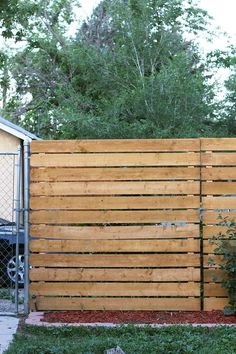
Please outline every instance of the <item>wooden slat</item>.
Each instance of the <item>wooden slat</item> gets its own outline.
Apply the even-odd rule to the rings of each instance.
[[[200,269],[195,268],[157,269],[91,269],[87,268],[83,269],[79,268],[45,268],[42,267],[38,268],[30,268],[30,280],[33,281],[141,281],[145,282],[170,281],[200,281]]]
[[[202,185],[202,194],[222,195],[223,194],[236,194],[236,182],[203,182]]]
[[[201,161],[202,165],[223,166],[232,166],[236,165],[236,153],[212,153],[208,152],[210,153],[202,153]]]
[[[221,215],[224,219],[224,217],[228,217],[231,220],[236,218],[236,212],[218,212],[208,211],[210,212],[203,213],[203,223],[210,224],[219,224],[220,220],[219,219],[219,215]]]
[[[207,298],[208,297],[204,298],[204,310],[206,311],[219,310],[223,310],[225,305],[227,305],[229,301],[228,298],[219,298],[213,297]]]
[[[236,168],[234,167],[220,167],[204,168],[204,166],[201,170],[202,181],[203,180],[236,180]]]
[[[34,240],[30,241],[30,248],[31,252],[117,252],[115,253],[124,252],[133,252],[131,253],[140,252],[196,252],[200,252],[200,244],[199,240],[190,239],[188,240],[103,240],[101,243],[101,240],[44,240]]]
[[[33,266],[56,267],[83,267],[87,268],[96,267],[100,268],[101,267],[116,268],[127,267],[131,268],[134,267],[171,267],[200,266],[200,256],[196,254],[129,254],[121,255],[117,254],[113,255],[107,254],[32,254],[30,257],[30,265]]]
[[[64,226],[35,225],[30,225],[30,235],[34,237],[44,238],[65,239],[138,239],[148,239],[171,238],[184,238],[199,237],[199,225],[187,224],[182,226],[178,225],[166,226],[113,226],[92,226],[88,227]]]
[[[234,138],[202,138],[201,141],[201,150],[204,151],[204,150],[207,151],[231,151],[236,150],[236,139]]]
[[[151,310],[162,311],[160,310],[177,311],[183,310],[190,311],[196,311],[200,310],[200,298],[167,298],[169,299],[161,298],[92,298],[88,298],[56,297],[45,297],[37,296],[37,308],[39,311],[44,310],[90,310],[119,310],[123,311],[128,310]],[[34,308],[34,304],[31,302],[31,308]]]
[[[53,182],[68,181],[94,181],[139,180],[200,180],[200,169],[197,167],[148,167],[144,168],[136,167],[108,168],[110,167],[102,168],[97,167],[83,168],[54,168],[56,167],[48,168],[35,168],[31,168],[31,182],[49,181]]]
[[[200,202],[200,198],[195,196],[176,196],[147,197],[143,196],[135,197],[90,197],[83,197],[32,197],[30,200],[30,208],[33,210],[43,209],[72,210],[79,210],[114,209],[157,209],[172,208],[170,209],[179,208],[199,208]],[[235,199],[235,205],[236,203],[236,197]]]
[[[30,222],[34,224],[82,224],[95,223],[99,224],[108,223],[141,223],[174,222],[199,222],[199,210],[188,210],[143,210],[129,211],[131,210],[123,211],[49,211],[32,211],[30,215]]]
[[[85,154],[36,154],[31,156],[31,166],[34,167],[99,167],[106,166],[110,167],[119,166],[196,166],[200,164],[200,153],[122,153],[112,154],[104,153],[94,154],[87,153]]]
[[[222,262],[223,258],[221,255],[218,255],[210,254],[208,255],[204,255],[203,260],[203,264],[205,268],[209,268],[213,269],[217,268],[215,269],[219,268],[219,264]],[[215,263],[215,265],[213,265],[209,264],[209,260],[212,259]]]
[[[160,194],[164,195],[169,194],[199,194],[200,190],[199,182],[184,181],[186,182],[171,181],[173,182],[100,182],[60,182],[56,183],[44,182],[31,184],[30,193],[31,191],[31,196],[35,196],[39,195],[44,196],[52,196],[93,195],[133,195],[144,194],[148,195],[155,194]]]
[[[218,283],[208,283],[204,284],[204,295],[208,297],[227,297],[227,292],[223,287],[222,289],[222,285]]]
[[[123,139],[121,140],[108,139],[104,140],[81,140],[41,141],[32,141],[31,146],[31,153],[50,153],[67,152],[72,153],[79,152],[83,153],[88,152],[134,152],[132,151],[140,152],[163,151],[199,151],[200,147],[200,143],[199,139],[145,139],[131,140]]]
[[[219,233],[222,233],[222,237],[223,236],[225,232],[226,232],[228,228],[223,226],[204,226],[203,229],[203,238],[206,239],[214,237],[219,235]]]
[[[203,197],[202,200],[202,208],[205,209],[236,209],[236,196],[232,197]]]
[[[214,253],[214,251],[217,247],[218,248],[215,244],[211,245],[210,242],[210,240],[204,240],[203,243],[203,252],[206,253]],[[230,244],[233,248],[235,244],[236,246],[236,240],[229,240],[228,238],[227,242],[229,246]],[[219,253],[217,254],[221,254],[223,253]]]
[[[219,269],[204,269],[204,282],[222,282],[223,278],[225,278],[225,275],[223,271]]]
[[[66,296],[137,296],[200,296],[200,288],[198,283],[123,283],[121,282],[117,283],[82,283],[84,282],[76,283],[70,283],[66,282],[62,283],[58,282],[59,283],[36,283],[30,283],[30,293],[35,295]],[[209,288],[209,293],[214,293],[214,288]]]

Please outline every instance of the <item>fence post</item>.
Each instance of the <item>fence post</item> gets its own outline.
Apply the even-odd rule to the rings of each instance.
[[[17,188],[16,192],[15,209],[16,230],[16,248],[15,252],[16,262],[16,269],[15,288],[15,312],[18,313],[18,300],[19,296],[18,291],[18,279],[19,259],[19,240],[20,220],[20,204],[21,184],[21,146],[19,146],[17,150],[17,166],[16,164],[17,170]]]
[[[24,144],[24,275],[24,313],[28,315],[29,309],[29,141],[25,140],[23,146]]]

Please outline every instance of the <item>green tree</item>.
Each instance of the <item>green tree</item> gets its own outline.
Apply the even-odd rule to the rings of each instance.
[[[71,20],[69,9],[71,1],[50,1],[30,2],[34,12],[23,31],[27,42],[25,49],[17,54],[12,62],[11,73],[16,82],[16,93],[8,103],[5,112],[23,122],[24,126],[36,132],[38,129],[43,137],[66,138],[122,138],[203,136],[215,133],[214,112],[214,88],[206,78],[208,66],[201,56],[194,42],[185,39],[186,31],[194,35],[205,30],[207,18],[206,12],[198,8],[194,1],[174,0],[102,1],[87,22],[82,25],[75,40],[66,37],[66,26]]]

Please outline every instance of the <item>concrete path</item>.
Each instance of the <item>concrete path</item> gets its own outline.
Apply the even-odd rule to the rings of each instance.
[[[13,336],[16,332],[18,326],[19,320],[18,318],[11,316],[3,315],[5,316],[0,316],[0,354],[2,354],[8,347],[13,338]]]

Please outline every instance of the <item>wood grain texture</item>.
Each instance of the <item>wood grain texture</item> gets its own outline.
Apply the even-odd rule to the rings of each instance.
[[[204,151],[236,151],[236,139],[234,138],[201,138],[201,150]]]
[[[124,211],[53,211],[32,211],[30,214],[30,223],[37,224],[97,224],[112,223],[116,224],[129,223],[138,223],[145,224],[161,222],[199,222],[199,210],[187,210],[138,210],[132,211],[128,210]]]
[[[196,167],[128,167],[115,168],[107,167],[103,168],[99,167],[88,167],[90,168],[82,167],[69,168],[59,167],[60,168],[50,167],[44,168],[32,167],[30,176],[31,182],[40,182],[49,181],[53,182],[68,181],[115,181],[124,180],[122,181],[131,180],[186,180],[200,180],[200,169]]]
[[[204,295],[207,297],[227,297],[227,291],[223,288],[221,284],[217,283],[205,283],[204,286]]]
[[[202,208],[205,209],[236,209],[236,196],[226,197],[222,197],[218,196],[220,197],[203,197],[202,200]]]
[[[123,282],[115,283],[89,282],[85,283],[81,282],[77,283],[59,282],[40,283],[34,282],[30,284],[30,293],[35,295],[66,296],[138,296],[200,296],[200,288],[198,283],[131,283]],[[214,292],[214,287],[208,287],[206,289],[210,294]],[[220,284],[216,284],[215,291],[219,290],[218,285]]]
[[[93,269],[85,268],[49,268],[39,267],[39,268],[30,268],[30,280],[33,281],[99,281],[140,281],[145,282],[170,281],[189,281],[193,282],[200,281],[200,269],[195,268],[153,269],[117,269],[91,268]]]
[[[158,239],[162,238],[166,239],[175,238],[186,238],[199,237],[199,225],[191,224],[187,224],[182,226],[179,225],[165,226],[156,225],[152,226],[103,226],[85,226],[81,227],[75,226],[63,226],[41,225],[30,225],[30,235],[34,237],[41,238],[66,239],[115,239]]]
[[[207,167],[202,167],[201,170],[201,179],[204,180],[236,180],[236,168],[234,167],[213,167],[205,168]]]
[[[208,224],[219,224],[220,220],[219,219],[219,215],[224,218],[224,217],[228,217],[230,219],[235,219],[236,217],[236,212],[222,212],[216,211],[218,212],[210,211],[203,214],[203,216],[202,221],[203,219],[203,223]]]
[[[200,258],[199,254],[125,254],[123,255],[115,254],[44,254],[30,254],[30,262],[31,266],[56,267],[82,267],[86,268],[97,267],[119,268],[128,267],[128,268],[137,267],[143,268],[150,267],[176,267],[174,268],[189,266],[195,267],[200,267]]]
[[[145,310],[162,311],[160,310],[177,311],[183,310],[190,311],[200,311],[200,298],[93,298],[53,297],[49,297],[37,296],[37,308],[39,311],[68,310],[102,310],[100,311],[109,310],[134,310]],[[34,305],[31,301],[31,308],[34,308]]]
[[[204,255],[203,258],[203,266],[206,268],[213,269],[217,269],[219,268],[219,264],[222,262],[223,258],[221,255],[207,254],[209,255]],[[214,264],[212,265],[210,261],[211,260],[212,260]]]
[[[109,167],[122,166],[195,166],[200,165],[200,153],[188,153],[115,153],[117,154],[101,153],[97,154],[93,153],[79,154],[36,154],[31,156],[31,166],[34,167],[100,167],[105,166]]]
[[[207,297],[205,298],[204,299],[204,310],[206,311],[219,310],[223,310],[224,308],[228,303],[228,298],[223,298],[211,297]]]
[[[127,197],[116,197],[108,196],[96,197],[92,196],[86,197],[67,197],[30,197],[30,208],[33,210],[47,209],[66,210],[84,210],[121,209],[163,209],[168,208],[172,209],[191,208],[199,208],[200,204],[200,200],[199,196],[174,196],[148,197],[144,196],[134,197],[129,196]],[[235,205],[236,203],[236,197],[235,199]]]
[[[215,236],[218,236],[220,232],[222,235],[223,236],[227,230],[227,227],[221,226],[215,226],[210,225],[208,226],[203,226],[203,238],[206,239],[211,238]]]
[[[203,182],[202,185],[202,194],[222,195],[226,194],[230,195],[231,194],[236,194],[236,182]]]
[[[225,277],[225,275],[223,271],[219,269],[204,269],[204,281],[205,283],[209,282],[213,283],[212,282],[218,283],[216,282],[222,282],[222,281]]]
[[[123,140],[115,139],[107,139],[105,140],[62,140],[58,141],[52,140],[36,141],[32,141],[31,146],[31,153],[62,153],[66,152],[73,153],[102,152],[142,152],[165,151],[199,151],[200,147],[200,143],[199,139],[121,139]]]
[[[207,152],[201,154],[201,164],[203,165],[222,166],[232,166],[236,165],[236,155],[235,151],[233,154],[232,152],[228,153],[223,152],[221,153],[215,153]]]
[[[128,252],[134,253],[139,252],[175,252],[173,253],[182,252],[200,252],[200,240],[188,239],[190,240],[103,240],[101,243],[101,240],[39,240],[30,240],[30,248],[31,252],[100,252],[113,252],[117,253]]]
[[[31,196],[63,196],[90,195],[137,195],[139,194],[146,195],[161,194],[159,195],[174,194],[199,194],[200,190],[200,186],[198,182],[187,181],[183,182],[176,181],[152,182],[145,182],[138,182],[65,182],[57,182],[59,183],[47,182],[35,183],[31,184],[30,192]]]

